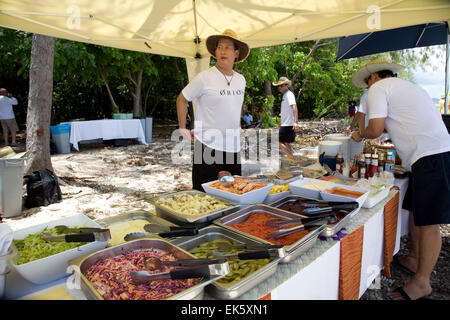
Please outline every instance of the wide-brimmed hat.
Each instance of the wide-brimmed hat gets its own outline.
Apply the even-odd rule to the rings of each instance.
[[[368,86],[365,81],[371,73],[373,73],[384,70],[389,70],[395,73],[400,71],[406,67],[395,63],[390,63],[384,60],[374,60],[369,62],[352,75],[352,81],[355,86],[359,88],[367,88]]]
[[[291,86],[292,82],[288,78],[284,77],[280,77],[278,81],[279,82],[275,82],[271,83],[275,86],[278,86],[284,84],[288,84],[288,86]]]
[[[213,35],[209,36],[206,40],[206,46],[209,53],[215,58],[215,52],[217,45],[218,41],[223,38],[226,38],[231,40],[235,43],[239,50],[239,55],[236,62],[240,62],[244,60],[248,57],[250,50],[249,46],[245,43],[239,40],[237,35],[234,31],[230,29],[226,29],[222,34],[218,35]]]

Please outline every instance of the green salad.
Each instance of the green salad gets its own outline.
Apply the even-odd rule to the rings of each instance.
[[[74,242],[46,241],[43,239],[41,239],[40,232],[35,234],[30,234],[25,238],[21,240],[13,240],[13,242],[16,247],[18,251],[19,255],[18,259],[15,261],[16,265],[19,265],[43,258],[65,251],[78,247],[87,243],[88,242]],[[49,233],[52,235],[58,236],[63,234],[57,232],[55,228],[46,228],[41,232]]]

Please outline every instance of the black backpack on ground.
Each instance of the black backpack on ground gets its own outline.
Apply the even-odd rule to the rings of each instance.
[[[59,202],[62,198],[61,192],[59,186],[57,178],[53,172],[47,169],[35,171],[28,175],[24,176],[27,186],[27,194],[24,199],[24,204],[26,208],[30,208],[42,206],[46,206],[53,203]]]

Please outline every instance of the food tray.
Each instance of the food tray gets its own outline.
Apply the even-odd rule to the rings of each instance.
[[[273,275],[276,271],[277,266],[282,257],[271,260],[271,262],[238,282],[228,284],[224,283],[214,282],[205,289],[212,296],[219,299],[234,299],[238,297]],[[239,243],[260,245],[265,243],[260,241],[256,241],[250,238],[227,229],[216,226],[209,226],[200,230],[197,236],[182,237],[175,239],[172,243],[187,251],[191,250],[199,246],[200,244],[222,238],[226,238]]]
[[[314,164],[315,161],[312,159],[306,157],[298,156],[297,155],[298,160],[292,160],[286,157],[280,159],[282,169],[294,166],[306,167],[310,165]]]
[[[192,225],[192,224],[205,226],[203,225],[210,223],[214,220],[230,213],[235,212],[239,210],[239,205],[225,199],[209,194],[208,195],[219,200],[229,203],[230,207],[217,210],[211,212],[205,215],[194,215],[192,216],[180,214],[168,208],[159,205],[155,202],[161,198],[169,198],[177,194],[189,194],[194,195],[196,194],[207,195],[206,193],[200,191],[194,190],[187,190],[189,191],[184,191],[167,194],[159,197],[155,199],[154,204],[156,211],[156,213],[158,216],[177,224],[182,225]]]
[[[324,189],[330,185],[330,182],[317,179],[305,178],[301,179],[293,182],[288,185],[291,192],[293,194],[299,195],[304,197],[316,199],[316,200],[320,199],[320,191]],[[315,189],[305,188],[302,186],[306,185],[310,185],[310,183],[318,187]]]
[[[131,251],[139,251],[152,248],[163,250],[173,255],[178,259],[195,259],[195,257],[191,254],[163,239],[138,239],[113,247],[108,248],[90,255],[85,258],[79,263],[79,267],[74,269],[80,276],[81,290],[89,300],[104,300],[100,294],[93,286],[89,280],[85,276],[90,267],[99,261],[107,258],[116,257]],[[203,298],[205,286],[223,277],[221,276],[215,276],[210,279],[204,280],[198,284],[179,293],[169,298],[168,300],[197,300]]]
[[[344,227],[349,224],[350,220],[356,215],[359,210],[355,208],[354,210],[345,215],[341,220],[333,224],[329,224],[325,225],[324,229],[320,235],[327,237],[331,237],[333,236]],[[284,210],[279,208],[279,207],[287,203],[296,201],[297,200],[301,200],[308,199],[297,195],[291,195],[284,198],[274,202],[269,205],[273,207],[280,209],[278,210]],[[298,215],[300,215],[296,213],[290,212]],[[319,202],[321,200],[316,200]],[[291,211],[286,211],[289,212]]]
[[[240,231],[229,226],[230,224],[239,223],[247,219],[247,216],[255,212],[260,212],[272,215],[275,217],[288,220],[299,217],[300,215],[265,205],[251,205],[239,211],[218,219],[214,221],[214,224],[228,229],[236,233],[238,233],[255,240],[266,244],[273,245],[273,243],[244,232]],[[308,234],[291,245],[285,245],[284,247],[286,251],[286,256],[280,260],[280,263],[288,263],[309,249],[315,243],[319,236],[325,228],[325,224],[310,230]]]
[[[111,217],[105,218],[100,220],[96,220],[100,225],[106,228],[112,225],[123,222],[128,221],[140,219],[138,220],[146,220],[150,223],[156,224],[164,226],[178,226],[171,222],[161,218],[156,215],[151,213],[144,210],[139,210],[131,212],[124,213]],[[143,230],[134,230],[130,232],[146,232]],[[107,246],[111,246],[111,242],[110,241]],[[113,234],[111,231],[111,235],[113,238]],[[122,239],[122,242],[127,242]]]
[[[339,184],[334,184],[329,186],[321,191],[320,190],[320,194],[323,200],[330,201],[346,202],[355,201],[359,203],[359,207],[358,210],[359,210],[366,200],[369,194],[369,190],[362,188],[345,185]],[[334,188],[334,187],[338,187],[344,189],[352,191],[355,191],[363,193],[360,197],[356,198],[334,194],[329,193],[325,192],[326,190]]]
[[[42,284],[62,278],[68,275],[67,270],[69,261],[78,257],[103,249],[107,246],[107,241],[94,241],[75,248],[70,249],[47,257],[32,261],[23,264],[17,265],[14,258],[10,263],[20,275],[27,280],[35,284]],[[60,219],[14,231],[13,235],[13,239],[24,239],[27,235],[39,233],[46,228],[52,228],[58,225],[65,225],[71,227],[88,227],[101,228],[102,226],[88,217],[82,214],[79,214]],[[17,250],[13,244],[10,245]]]
[[[226,199],[233,202],[242,204],[245,203],[262,203],[274,185],[268,180],[262,179],[265,181],[261,183],[267,183],[267,186],[241,194],[237,194],[223,190],[217,189],[208,185],[215,183],[217,180],[202,184],[203,189],[209,194],[221,198]]]

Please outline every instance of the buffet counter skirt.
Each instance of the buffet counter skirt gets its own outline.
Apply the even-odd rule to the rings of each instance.
[[[408,185],[408,178],[395,180],[395,184],[400,190],[391,189],[388,197],[369,210],[362,208],[349,225],[342,230],[337,238],[322,238],[312,247],[296,259],[286,264],[279,264],[274,275],[242,295],[237,299],[248,300],[264,299],[283,300],[322,300],[359,299],[369,287],[379,285],[379,279],[380,272],[389,272],[385,266],[385,239],[389,236],[394,236],[390,229],[385,235],[385,208],[389,204],[395,205],[397,223],[395,236],[393,239],[391,256],[400,250],[400,237],[408,233],[409,212],[400,208]],[[7,277],[6,292],[6,299],[29,299],[34,297],[38,299],[87,299],[77,287],[77,281],[70,276],[44,285],[35,285],[25,280],[13,270]],[[205,293],[204,299],[215,299]]]

